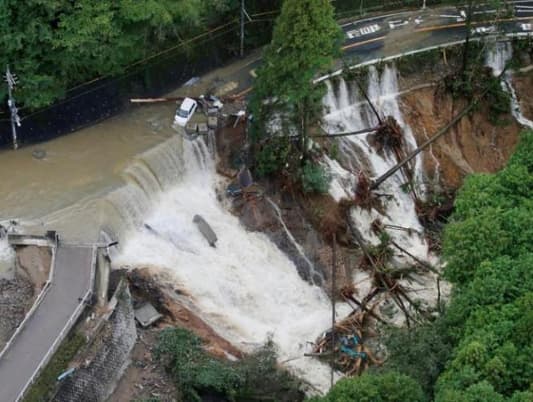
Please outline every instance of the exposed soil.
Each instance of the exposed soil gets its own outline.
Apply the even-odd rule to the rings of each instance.
[[[17,272],[24,276],[34,284],[36,294],[42,288],[48,279],[51,263],[51,250],[47,247],[27,246],[17,247]]]
[[[163,329],[171,327],[181,327],[191,330],[205,342],[205,347],[208,352],[220,358],[227,358],[231,356],[238,358],[242,357],[241,352],[227,341],[221,337],[199,317],[181,304],[176,296],[182,292],[178,289],[174,289],[165,278],[164,273],[147,268],[143,268],[128,272],[127,275],[135,306],[149,301],[164,317],[148,329],[144,329],[137,324],[138,338],[131,355],[131,363],[124,373],[109,401],[114,402],[126,402],[151,398],[157,398],[163,402],[168,402],[177,400],[178,391],[171,379],[164,369],[155,359],[153,353],[159,334]]]
[[[33,304],[38,294],[47,280],[51,264],[51,253],[48,247],[27,246],[18,247],[16,251],[17,259],[14,279],[0,279],[0,350],[4,347],[6,343],[18,327]]]
[[[431,179],[440,178],[441,185],[450,189],[457,189],[462,183],[464,178],[467,174],[483,172],[490,173],[500,170],[513,152],[518,140],[518,135],[521,130],[520,126],[510,114],[502,117],[503,123],[499,126],[495,126],[489,122],[488,117],[489,113],[487,105],[482,105],[477,111],[461,120],[458,124],[423,153],[425,171],[429,174]],[[402,95],[402,106],[405,120],[412,127],[418,145],[432,136],[466,106],[466,102],[452,99],[451,95],[437,93],[435,88],[426,88]]]
[[[131,355],[131,363],[123,375],[116,388],[113,394],[108,400],[110,402],[129,402],[137,400],[143,400],[151,398],[157,398],[162,402],[166,402],[177,401],[177,391],[171,379],[160,364],[154,360],[153,352],[161,328],[155,327],[144,330],[138,327],[138,338]]]

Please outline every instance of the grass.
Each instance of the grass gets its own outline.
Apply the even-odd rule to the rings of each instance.
[[[69,363],[74,357],[80,348],[85,345],[85,338],[78,333],[75,333],[70,336],[62,343],[57,351],[42,372],[35,383],[31,386],[23,400],[25,402],[44,402],[49,400],[56,386],[58,376],[67,369]]]

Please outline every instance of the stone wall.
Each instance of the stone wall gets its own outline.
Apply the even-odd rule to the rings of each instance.
[[[117,293],[117,305],[109,320],[96,336],[80,366],[71,377],[66,378],[52,400],[58,402],[72,402],[76,401],[93,402],[106,401],[113,391],[122,374],[129,364],[130,354],[135,344],[137,336],[131,295],[127,286],[123,286]]]

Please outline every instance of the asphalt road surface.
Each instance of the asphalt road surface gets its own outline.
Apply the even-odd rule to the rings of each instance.
[[[70,318],[73,314],[88,290],[91,283],[91,269],[93,249],[88,247],[58,247],[55,262],[54,281],[41,303],[0,361],[0,402],[14,402],[28,382]]]

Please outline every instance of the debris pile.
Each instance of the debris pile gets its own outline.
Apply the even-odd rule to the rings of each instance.
[[[384,152],[392,152],[396,153],[401,152],[404,143],[402,130],[395,118],[391,116],[387,116],[384,121],[380,125],[373,136],[373,143],[378,153],[383,155]]]

